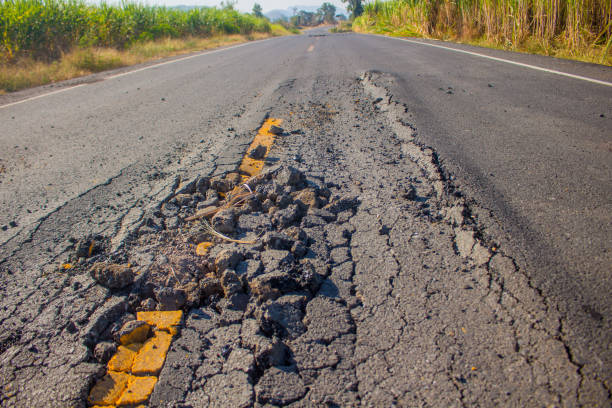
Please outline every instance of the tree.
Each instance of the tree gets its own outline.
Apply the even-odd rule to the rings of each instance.
[[[347,8],[348,11],[351,12],[351,16],[353,19],[360,16],[363,12],[363,8],[361,0],[340,0],[344,3],[348,3]]]
[[[234,10],[234,8],[237,2],[237,0],[224,0],[226,1],[221,1],[220,6],[220,8],[227,10]]]
[[[322,4],[322,6],[318,9],[318,13],[322,16],[323,21],[327,23],[335,23],[335,17],[336,7],[332,4],[327,2]]]
[[[298,13],[291,18],[291,23],[295,26],[309,26],[316,25],[316,17],[315,13],[302,10],[301,9]]]
[[[262,8],[260,4],[256,3],[255,3],[253,7],[252,11],[255,17],[262,18],[263,18]]]

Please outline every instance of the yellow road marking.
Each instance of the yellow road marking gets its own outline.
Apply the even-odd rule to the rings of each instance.
[[[133,332],[123,336],[120,340],[123,345],[119,346],[115,355],[109,360],[107,373],[91,390],[87,401],[94,406],[110,407],[127,405],[139,408],[144,406],[139,404],[147,401],[157,382],[157,376],[163,367],[168,350],[182,320],[183,311],[173,311],[137,312],[137,319],[146,322],[147,325],[138,327]],[[156,330],[151,338],[147,339],[143,344],[137,341],[143,341],[149,330],[149,326],[154,326]]]
[[[161,311],[141,312],[137,312],[137,319],[145,322],[150,325],[155,326],[159,330],[164,330],[172,333],[176,331],[175,326],[179,325],[181,321],[183,312],[179,310],[180,311]]]
[[[153,337],[147,340],[138,354],[134,359],[132,367],[132,373],[136,375],[157,375],[161,370],[165,361],[165,358],[173,337],[171,334],[164,331],[157,331]]]
[[[265,159],[268,155],[276,137],[277,136],[269,132],[272,126],[280,126],[282,122],[282,119],[277,119],[269,118],[264,123],[258,132],[248,149],[239,168],[240,172],[249,176],[253,176],[259,174],[264,167]],[[261,145],[267,149],[262,159],[254,159],[250,157],[250,153]]]
[[[146,402],[149,396],[152,392],[157,381],[157,377],[149,376],[145,377],[129,376],[127,388],[120,397],[117,402],[118,406],[126,405],[133,406],[140,403]]]
[[[113,405],[119,398],[127,386],[129,375],[124,373],[109,371],[92,389],[88,398],[90,404],[95,405]]]
[[[108,365],[108,371],[125,372],[129,372],[132,367],[135,358],[143,344],[136,343],[125,346],[119,346],[115,355],[109,360]]]

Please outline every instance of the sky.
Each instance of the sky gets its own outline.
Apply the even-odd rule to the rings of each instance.
[[[273,0],[238,0],[235,6],[239,10],[245,12],[251,12],[253,7],[254,3],[259,3],[262,7],[264,13],[276,9],[287,9],[294,6],[319,6],[326,1],[333,4],[337,7],[344,6],[340,0],[297,0],[293,1]],[[221,0],[149,0],[144,2],[148,4],[155,5],[175,6],[180,5],[213,6],[218,6],[221,2]]]

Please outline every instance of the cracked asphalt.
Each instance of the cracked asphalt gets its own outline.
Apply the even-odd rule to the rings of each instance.
[[[190,224],[166,210],[186,189],[184,181],[234,172],[265,117],[282,118],[285,132],[278,137],[267,159],[268,166],[293,166],[328,205],[314,203],[298,215],[286,215],[292,205],[277,200],[269,214],[262,210],[237,214],[236,233],[302,231],[305,248],[282,252],[270,245],[217,244],[210,255],[237,250],[244,261],[216,274],[223,285],[224,298],[198,296],[181,306],[186,314],[147,405],[152,407],[377,406],[610,406],[612,363],[610,319],[612,211],[611,88],[391,40],[359,35],[328,35],[322,32],[264,41],[100,81],[0,109],[1,135],[0,256],[0,406],[85,407],[91,387],[105,373],[105,364],[93,355],[97,342],[110,340],[117,325],[130,320],[143,302],[153,298],[135,284],[125,289],[110,289],[95,282],[82,262],[72,269],[60,269],[73,255],[80,239],[95,236],[104,259],[129,261],[143,272],[169,260],[157,250],[179,231],[190,231]],[[274,296],[263,295],[250,279],[237,293],[249,301],[228,294],[228,276],[271,276],[291,256],[310,262],[316,283],[280,288]],[[503,53],[504,57],[610,81],[611,69]],[[191,206],[208,198],[189,190]],[[193,270],[185,274],[205,280]]]

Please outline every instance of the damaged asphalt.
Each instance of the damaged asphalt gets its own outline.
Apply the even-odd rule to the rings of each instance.
[[[70,149],[71,138],[48,148],[65,151],[54,172],[43,176],[46,160],[29,167],[8,166],[1,187],[20,196],[9,217],[17,226],[4,231],[0,265],[0,406],[87,407],[91,389],[104,374],[119,332],[143,311],[183,309],[183,317],[147,403],[149,407],[380,406],[603,406],[610,405],[610,328],[605,277],[600,290],[580,294],[590,298],[588,309],[559,297],[554,284],[544,285],[529,261],[531,253],[510,240],[499,218],[453,165],[447,166],[437,149],[424,145],[418,116],[403,95],[397,96],[398,74],[369,70],[338,72],[332,60],[313,57],[319,48],[338,53],[342,36],[302,37],[304,52],[279,58],[262,43],[254,45],[270,66],[263,87],[255,88],[248,78],[241,88],[231,81],[217,84],[221,99],[213,103],[200,92],[185,90],[185,100],[200,99],[199,105],[182,102],[169,107],[152,98],[117,119],[120,123],[151,109],[160,120],[137,119],[127,140],[119,127],[104,122],[103,111],[117,108],[103,105],[73,133],[101,132],[78,147],[90,161],[82,163]],[[208,219],[214,228],[231,238],[255,243],[232,243],[210,235],[199,220],[186,220],[201,210],[223,204],[225,195],[244,181],[234,175],[259,127],[267,117],[282,118],[282,130],[266,159],[266,169],[249,187],[254,194],[243,205]],[[159,90],[136,76],[130,85],[150,95]],[[94,161],[112,143],[120,152],[116,160]],[[240,58],[216,53],[219,66],[233,66]],[[63,189],[43,188],[44,177],[65,182]],[[49,142],[34,138],[32,155],[42,153]],[[197,243],[214,242],[204,254],[196,254]],[[50,115],[58,108],[42,101],[39,108]],[[588,281],[575,276],[575,286],[589,289]],[[55,128],[38,134],[54,137],[62,133]],[[125,265],[107,273],[99,265]],[[289,43],[293,39],[278,39],[268,45]],[[11,200],[8,193],[3,195],[3,210]],[[193,63],[187,70],[195,73],[202,68]],[[589,316],[584,324],[576,308]],[[81,115],[82,106],[65,116]],[[111,83],[117,92],[125,83]],[[180,124],[178,111],[187,112]],[[305,50],[313,42],[315,53]]]

